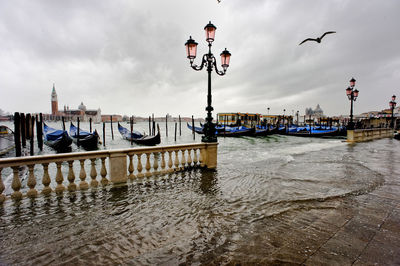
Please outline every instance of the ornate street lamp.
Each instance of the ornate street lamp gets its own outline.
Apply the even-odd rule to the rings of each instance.
[[[396,106],[396,101],[395,103],[396,96],[394,95],[393,94],[392,99],[389,103],[389,105],[391,108],[391,122],[390,127],[393,128],[394,128],[394,110]]]
[[[213,107],[211,105],[212,101],[211,88],[211,73],[213,68],[217,74],[221,76],[225,75],[226,71],[229,66],[230,60],[231,55],[229,51],[225,49],[220,55],[221,57],[221,64],[223,71],[218,70],[215,56],[211,52],[212,42],[214,41],[216,28],[210,21],[204,28],[206,35],[206,41],[208,42],[209,52],[203,55],[201,64],[198,66],[193,63],[196,56],[198,43],[193,40],[190,35],[189,40],[185,44],[187,53],[187,57],[190,61],[190,66],[197,71],[201,71],[206,65],[208,74],[208,84],[207,105],[206,109],[207,113],[206,122],[203,129],[204,135],[202,138],[202,142],[217,142],[217,138],[215,134],[215,124],[212,122],[213,118],[210,111],[213,111]]]
[[[348,128],[349,130],[353,130],[354,129],[353,114],[353,102],[355,102],[358,96],[359,92],[357,89],[354,89],[355,83],[356,81],[353,77],[350,81],[350,85],[346,90],[346,94],[348,98],[351,102],[350,117],[350,121],[348,124]]]
[[[268,114],[269,116],[270,107],[267,108]]]

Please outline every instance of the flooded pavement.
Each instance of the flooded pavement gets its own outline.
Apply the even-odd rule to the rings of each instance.
[[[193,265],[250,264],[282,264],[331,265],[400,264],[400,258],[400,169],[399,140],[387,139],[349,145],[341,139],[320,139],[283,136],[270,136],[262,138],[219,138],[217,171],[199,169],[152,178],[137,179],[126,186],[66,194],[62,197],[38,198],[34,200],[25,199],[18,203],[8,200],[0,210],[0,265],[71,265],[101,264],[166,265],[189,264]],[[192,137],[187,128],[182,128],[181,142],[190,142]],[[115,146],[126,144],[120,140],[115,140]],[[171,135],[164,143],[173,144]]]

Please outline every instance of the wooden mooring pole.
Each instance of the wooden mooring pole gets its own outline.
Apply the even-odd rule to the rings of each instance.
[[[26,128],[25,115],[26,114],[22,113],[20,115],[20,121],[19,119],[20,125],[20,131],[22,143],[22,148],[26,148]]]
[[[16,157],[20,157],[21,155],[21,142],[20,138],[21,130],[21,123],[20,114],[17,112],[15,112],[14,115],[14,139],[15,145]]]
[[[31,115],[29,112],[28,115],[27,113],[25,117],[26,129],[25,127],[26,135],[26,139],[29,140],[30,140],[31,136]]]
[[[43,115],[41,112],[39,115],[40,120],[38,126],[38,133],[39,131],[38,142],[39,150],[42,151],[43,151]]]
[[[130,119],[130,125],[131,137],[130,142],[132,146],[133,144],[133,115]]]
[[[175,141],[176,143],[177,131],[177,124],[175,121],[175,139],[174,137]]]
[[[194,117],[192,114],[192,128],[193,140],[195,140],[195,136],[194,121]]]
[[[155,136],[155,123],[154,114],[152,114],[152,135]]]
[[[80,119],[81,118],[77,117],[77,144],[78,148],[80,145],[79,141],[80,133]]]
[[[112,115],[110,116],[111,122],[111,130],[112,140],[114,140],[113,127],[113,119]]]
[[[105,147],[106,144],[105,139],[105,122],[103,122],[103,146]]]
[[[31,123],[30,128],[30,155],[33,156],[34,154],[34,132],[35,118],[33,115],[30,120],[30,125]]]
[[[166,116],[166,137],[168,137],[168,113]]]
[[[179,134],[181,137],[181,117],[179,114]]]
[[[90,128],[90,132],[92,132],[92,118],[89,118]]]
[[[62,126],[64,132],[65,130],[65,119],[63,115],[62,117]]]
[[[151,117],[150,115],[148,119],[149,125],[149,136],[153,135],[152,134],[151,129]]]

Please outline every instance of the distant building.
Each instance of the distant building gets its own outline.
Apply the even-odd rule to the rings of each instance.
[[[324,116],[323,111],[318,103],[316,107],[314,110],[311,108],[306,108],[305,111],[305,115],[307,116],[311,116],[315,118],[325,117]]]
[[[55,85],[53,82],[53,87],[51,95],[51,114],[55,116],[58,115],[58,102],[57,95],[55,89]]]
[[[101,109],[100,108],[96,110],[88,110],[85,105],[81,102],[77,109],[70,109],[69,106],[64,105],[64,110],[62,111],[58,110],[58,101],[57,94],[55,88],[55,84],[53,84],[53,86],[51,96],[51,113],[52,117],[55,117],[52,119],[59,119],[56,117],[64,116],[67,120],[71,120],[75,121],[79,118],[80,121],[85,122],[89,121],[91,118],[93,122],[98,123],[102,121]]]

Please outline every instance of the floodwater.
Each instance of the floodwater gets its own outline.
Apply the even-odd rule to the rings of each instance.
[[[0,264],[11,265],[68,265],[72,264],[83,265],[93,264],[110,265],[131,264],[136,265],[221,264],[238,261],[256,263],[262,261],[263,250],[270,245],[269,239],[258,237],[261,232],[273,230],[267,226],[270,218],[304,209],[323,208],[335,208],[332,200],[368,193],[382,185],[386,176],[400,175],[399,156],[400,141],[392,139],[384,139],[352,145],[347,144],[341,139],[320,139],[273,135],[259,138],[244,137],[238,138],[219,138],[218,157],[218,166],[216,171],[198,169],[151,178],[139,179],[125,186],[85,192],[67,193],[62,197],[38,198],[34,200],[25,199],[18,203],[8,200],[0,210]],[[107,135],[106,148],[130,147],[129,143],[121,138],[114,129],[114,142]],[[194,141],[189,130],[182,123],[182,136],[177,136],[177,143],[200,142],[199,134]],[[165,125],[160,124],[163,144],[174,144],[174,123],[169,123],[169,137],[165,138]],[[139,129],[148,131],[148,125],[144,123],[134,126]],[[95,125],[100,129],[103,125]]]

